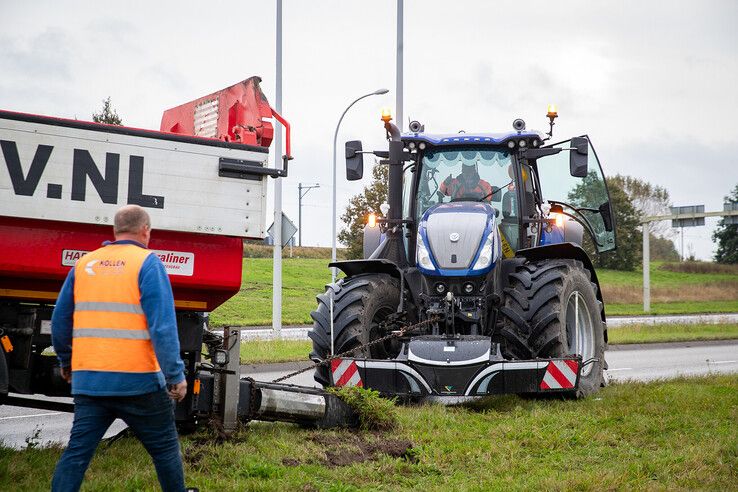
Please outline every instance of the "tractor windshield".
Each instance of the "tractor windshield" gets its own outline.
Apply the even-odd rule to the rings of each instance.
[[[461,146],[457,147],[443,147],[426,151],[423,156],[417,193],[417,218],[420,219],[427,209],[436,204],[454,201],[486,201],[503,213],[503,195],[514,190],[512,175],[511,158],[508,152],[483,146]],[[510,199],[506,203],[514,203]],[[516,214],[511,209],[510,214]]]

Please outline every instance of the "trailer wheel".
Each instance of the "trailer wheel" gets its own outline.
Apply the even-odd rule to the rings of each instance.
[[[310,314],[314,321],[313,328],[307,335],[313,340],[313,349],[309,357],[314,361],[321,361],[330,356],[331,346],[331,292],[333,295],[334,351],[338,354],[377,339],[387,334],[379,324],[396,311],[400,300],[399,282],[387,274],[367,274],[338,280],[334,285],[329,285],[326,292],[317,296],[318,307]],[[401,344],[394,339],[354,352],[355,356],[368,357],[380,359],[394,358],[399,352]],[[329,367],[321,366],[316,369],[314,379],[325,387],[330,385]]]
[[[505,289],[504,303],[500,310],[502,323],[499,332],[503,340],[503,354],[511,359],[549,358],[575,354],[581,355],[584,362],[595,360],[582,369],[578,391],[570,396],[582,397],[595,392],[603,385],[604,353],[604,326],[602,320],[603,305],[596,297],[597,286],[591,280],[589,271],[579,261],[553,259],[520,264],[509,276],[509,287]]]

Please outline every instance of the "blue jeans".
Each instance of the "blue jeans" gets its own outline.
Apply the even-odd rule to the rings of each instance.
[[[73,425],[69,443],[57,464],[52,482],[52,492],[71,491],[78,491],[89,463],[102,437],[116,418],[122,419],[142,443],[153,460],[162,490],[166,492],[175,491],[180,492],[184,490],[184,482],[183,469],[179,443],[174,420],[174,404],[164,388],[156,392],[140,395],[116,397],[98,397],[79,395],[74,396],[75,409]]]

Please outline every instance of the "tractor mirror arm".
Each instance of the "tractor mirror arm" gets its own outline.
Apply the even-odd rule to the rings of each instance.
[[[521,154],[523,158],[530,160],[535,160],[542,157],[558,154],[560,152],[565,149],[559,148],[550,148],[541,148],[533,149],[529,148],[522,151]]]

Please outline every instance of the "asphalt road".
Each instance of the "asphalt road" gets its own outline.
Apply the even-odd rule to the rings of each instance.
[[[633,380],[644,381],[682,376],[704,375],[710,373],[738,373],[738,341],[692,342],[661,344],[622,345],[611,347],[605,355],[609,366],[607,373],[610,381],[622,381]],[[26,439],[38,434],[33,440],[40,444],[55,442],[66,443],[72,421],[72,414],[7,406],[1,406],[0,411],[0,440],[7,446],[22,448],[26,446]],[[299,363],[264,366],[242,366],[242,373],[263,381],[270,381],[306,365]],[[307,386],[315,386],[311,370],[284,382]],[[117,420],[105,436],[112,436],[124,428],[124,424]]]

